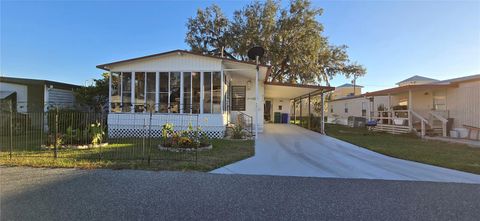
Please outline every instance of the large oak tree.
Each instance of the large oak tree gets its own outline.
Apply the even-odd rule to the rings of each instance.
[[[364,67],[350,60],[346,51],[347,46],[343,45],[337,46],[331,45],[323,34],[323,25],[318,21],[318,17],[322,15],[322,9],[313,7],[309,0],[292,0],[287,8],[280,8],[280,2],[269,0],[265,2],[254,1],[243,8],[235,11],[231,20],[226,17],[218,6],[214,5],[198,10],[196,15],[188,19],[187,26],[188,30],[185,41],[190,46],[192,51],[204,53],[212,53],[225,52],[240,60],[248,60],[247,53],[248,49],[254,46],[263,46],[266,50],[266,55],[261,59],[263,63],[271,65],[273,70],[268,80],[278,82],[328,84],[330,79],[339,74],[349,77],[356,77],[364,75],[366,71]]]

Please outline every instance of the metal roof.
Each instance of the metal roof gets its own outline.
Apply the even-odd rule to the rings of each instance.
[[[162,56],[174,53],[182,53],[211,58],[223,60],[231,62],[241,63],[253,65],[257,65],[255,63],[247,61],[242,61],[224,57],[223,58],[221,57],[210,55],[194,52],[189,51],[185,50],[181,50],[177,49],[178,50],[174,50],[155,54],[144,56],[129,59],[117,61],[109,63],[97,65],[96,67],[100,69],[102,69],[108,71],[111,69],[107,66],[109,66],[121,63],[135,61],[143,59]],[[261,66],[269,68],[270,66],[262,64],[258,65]]]
[[[354,85],[349,83],[345,83],[345,84],[335,87],[337,88],[352,87],[354,87]],[[355,87],[363,88],[363,86],[359,85],[355,85]]]
[[[411,77],[401,81],[395,84],[397,84],[398,85],[402,83],[416,81],[432,81],[434,82],[439,80],[431,78],[430,78],[417,75],[415,75]]]
[[[33,79],[21,78],[11,77],[7,77],[1,76],[0,78],[0,82],[12,83],[28,85],[52,85],[64,88],[78,88],[82,87],[82,86],[71,84],[53,81],[47,80]]]

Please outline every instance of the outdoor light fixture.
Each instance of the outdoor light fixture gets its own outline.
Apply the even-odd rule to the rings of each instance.
[[[255,46],[249,50],[247,54],[248,54],[249,59],[257,61],[256,62],[256,80],[255,85],[256,89],[255,110],[255,139],[257,139],[258,135],[258,105],[259,107],[258,100],[259,94],[258,89],[259,69],[259,60],[264,54],[264,50],[263,48],[259,46]]]
[[[247,83],[247,89],[250,90],[251,88],[252,81],[250,80],[248,80]]]

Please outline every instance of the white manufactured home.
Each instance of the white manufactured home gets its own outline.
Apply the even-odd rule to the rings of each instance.
[[[155,129],[155,135],[164,123],[172,123],[176,129],[183,129],[191,125],[198,125],[211,137],[220,138],[224,136],[227,125],[236,123],[240,121],[249,125],[252,131],[263,132],[264,124],[270,122],[273,110],[289,114],[292,99],[312,93],[323,93],[334,89],[330,87],[275,83],[267,81],[271,68],[266,65],[259,65],[257,70],[255,64],[248,62],[235,60],[227,58],[200,54],[182,50],[175,50],[168,52],[98,65],[98,68],[109,71],[110,75],[109,108],[108,124],[110,136],[135,136],[148,122],[148,126]]]

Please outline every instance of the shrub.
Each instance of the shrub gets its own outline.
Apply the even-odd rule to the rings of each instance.
[[[103,138],[105,134],[101,125],[98,121],[97,123],[91,124],[89,128],[89,135],[91,138],[91,143],[94,145],[100,144],[103,140]]]
[[[167,146],[168,138],[174,134],[173,125],[174,124],[168,123],[167,123],[162,126],[161,134],[162,142],[164,146]]]
[[[244,137],[244,133],[243,128],[240,124],[238,124],[234,126],[232,130],[232,138],[235,139],[242,139]]]

